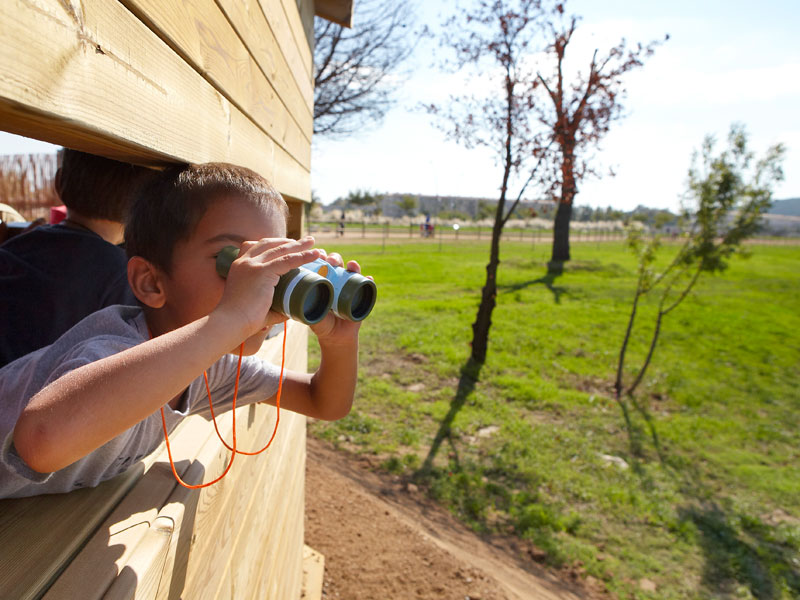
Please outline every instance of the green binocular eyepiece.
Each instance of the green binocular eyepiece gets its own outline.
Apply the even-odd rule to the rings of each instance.
[[[321,259],[317,260],[292,270],[281,276],[274,292],[271,309],[290,318],[310,325],[321,321],[331,309],[341,318],[353,321],[363,320],[370,314],[377,298],[377,287],[373,281],[357,273],[349,272],[340,267],[335,267]],[[226,277],[233,261],[238,257],[239,249],[233,246],[227,246],[221,250],[216,261],[216,269],[220,276]]]

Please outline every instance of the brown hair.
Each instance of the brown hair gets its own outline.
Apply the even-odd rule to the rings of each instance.
[[[221,197],[235,196],[252,202],[258,206],[275,210],[286,219],[288,215],[288,207],[279,192],[262,176],[247,168],[225,163],[206,163],[202,164],[186,164],[169,167],[141,189],[131,206],[125,229],[125,243],[128,256],[141,256],[165,271],[170,273],[172,253],[176,243],[191,236],[210,204]]]
[[[156,173],[150,169],[66,148],[61,153],[56,189],[61,200],[69,209],[77,212],[86,217],[123,222],[129,205],[139,188]]]

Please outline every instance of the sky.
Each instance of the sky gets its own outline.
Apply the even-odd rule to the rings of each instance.
[[[750,134],[752,148],[761,154],[768,146],[780,142],[786,146],[785,181],[776,188],[774,198],[800,197],[800,43],[795,42],[800,26],[800,3],[796,0],[768,0],[758,3],[740,0],[602,0],[568,0],[567,11],[582,16],[573,44],[572,66],[588,64],[594,48],[607,49],[623,37],[632,44],[670,37],[642,67],[625,76],[624,118],[614,124],[596,153],[595,164],[603,172],[613,169],[617,176],[583,181],[575,204],[631,210],[638,205],[678,210],[692,153],[709,133],[723,142],[732,122],[742,122]],[[447,140],[428,115],[416,108],[422,103],[443,102],[466,87],[462,76],[441,73],[430,62],[439,51],[435,43],[420,44],[409,65],[411,74],[398,93],[398,103],[380,125],[343,140],[315,138],[312,156],[312,190],[325,205],[357,188],[382,193],[402,193],[497,198],[501,174],[489,152],[467,149]],[[0,153],[49,151],[55,147],[0,132]],[[442,0],[417,1],[420,22],[434,26],[440,21],[439,12],[453,2]],[[488,78],[476,85],[490,89]]]
[[[774,198],[800,197],[800,44],[796,41],[800,25],[800,3],[795,0],[723,1],[568,0],[567,11],[582,16],[573,44],[575,62],[588,65],[594,48],[607,49],[624,37],[631,44],[670,37],[643,66],[625,77],[624,118],[614,124],[596,154],[596,163],[604,173],[612,167],[617,176],[585,181],[579,188],[576,204],[631,210],[640,204],[656,208],[678,209],[692,153],[710,133],[723,142],[732,122],[743,122],[751,137],[751,147],[759,153],[778,141],[786,145],[785,181],[776,188]],[[398,104],[380,127],[342,141],[315,139],[312,158],[312,189],[324,204],[360,187],[374,191],[497,198],[501,175],[490,154],[449,143],[427,115],[414,109],[422,102],[445,102],[450,94],[465,89],[460,76],[445,75],[430,67],[430,57],[438,51],[435,45],[422,45],[413,60],[413,76],[403,85]],[[437,14],[445,2],[422,2],[420,20],[431,24],[439,22]]]

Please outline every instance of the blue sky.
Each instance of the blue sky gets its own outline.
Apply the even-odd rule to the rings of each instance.
[[[613,167],[617,177],[586,181],[580,188],[576,203],[630,209],[638,205],[677,209],[693,149],[697,148],[707,133],[723,139],[733,121],[743,122],[751,135],[752,147],[759,152],[780,141],[788,147],[785,182],[776,190],[775,198],[800,196],[800,45],[796,41],[800,28],[800,2],[768,0],[764,2],[718,1],[572,0],[566,9],[583,17],[573,44],[579,64],[587,64],[595,47],[608,48],[624,36],[629,42],[657,40],[669,32],[670,38],[640,70],[630,73],[626,80],[625,118],[615,124],[598,152],[599,165]],[[359,186],[378,191],[497,197],[500,175],[490,155],[445,142],[441,133],[433,127],[428,116],[411,110],[419,102],[445,100],[452,91],[464,88],[458,76],[444,76],[428,68],[428,58],[437,47],[424,45],[416,58],[414,76],[405,84],[399,105],[377,130],[343,141],[316,140],[312,168],[312,186],[325,204]],[[439,3],[423,2],[422,20],[435,23]]]
[[[785,164],[786,180],[776,189],[775,198],[800,197],[800,44],[795,40],[800,30],[800,4],[797,0],[723,1],[570,0],[566,9],[583,17],[574,41],[576,64],[587,64],[594,47],[607,48],[624,36],[629,42],[657,40],[669,32],[670,38],[643,67],[626,78],[625,118],[615,124],[598,152],[598,165],[613,168],[617,176],[583,182],[575,203],[629,209],[639,205],[677,209],[692,151],[708,133],[723,139],[732,121],[744,122],[751,135],[752,147],[759,152],[780,141],[788,147]],[[427,116],[413,109],[421,102],[440,102],[465,85],[459,75],[444,75],[429,67],[430,56],[438,50],[434,44],[421,45],[413,63],[413,76],[403,85],[398,104],[381,126],[343,141],[316,140],[312,160],[312,188],[325,204],[357,188],[388,192],[497,197],[500,173],[486,152],[465,149],[446,141]],[[0,133],[0,153],[48,151],[49,145]],[[437,12],[451,2],[419,1],[421,22],[437,23]]]

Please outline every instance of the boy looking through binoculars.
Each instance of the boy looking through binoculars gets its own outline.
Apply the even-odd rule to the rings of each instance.
[[[129,281],[140,307],[112,306],[92,314],[51,345],[21,358],[0,369],[0,442],[0,497],[20,497],[93,486],[126,470],[158,446],[162,438],[159,410],[163,406],[168,429],[190,414],[209,416],[203,373],[205,369],[217,412],[231,408],[238,352],[243,348],[238,405],[263,401],[274,404],[279,375],[277,367],[253,357],[272,325],[286,318],[268,309],[280,275],[323,256],[333,266],[342,266],[341,257],[313,248],[314,238],[286,239],[287,206],[276,190],[262,177],[248,169],[227,164],[213,163],[169,168],[158,176],[134,201],[126,228]],[[357,373],[359,322],[340,319],[331,312],[311,327],[321,347],[321,363],[315,374],[284,372],[282,407],[317,419],[334,420],[346,416],[351,408]],[[215,270],[216,257],[224,246],[240,246],[225,280]],[[357,262],[346,263],[348,271],[361,272]]]

